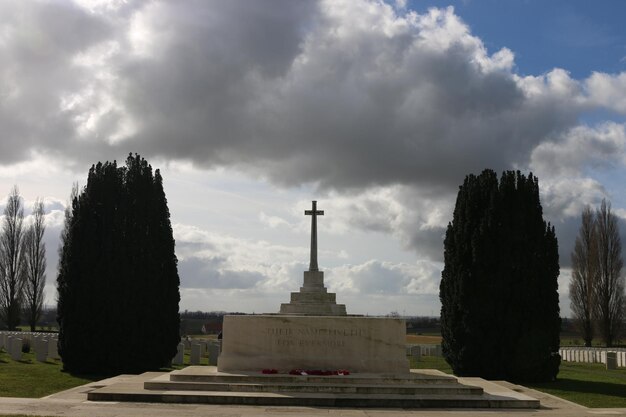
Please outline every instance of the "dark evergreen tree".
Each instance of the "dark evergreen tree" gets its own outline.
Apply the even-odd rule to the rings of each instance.
[[[153,176],[151,166],[138,155],[129,155],[125,167],[117,167],[117,163],[99,163],[90,169],[86,188],[72,201],[72,213],[67,216],[57,282],[58,292],[59,351],[66,371],[107,374],[133,373],[157,369],[167,364],[175,354],[179,340],[179,280],[171,226],[161,177],[158,169]]]
[[[542,381],[555,379],[560,362],[558,354],[560,322],[557,278],[559,274],[558,249],[554,228],[543,220],[537,177],[531,175],[527,177],[518,172],[506,171],[499,181],[494,171],[486,170],[480,176],[468,175],[459,190],[453,218],[448,227],[444,243],[444,269],[440,286],[442,341],[444,356],[457,375],[521,381]]]

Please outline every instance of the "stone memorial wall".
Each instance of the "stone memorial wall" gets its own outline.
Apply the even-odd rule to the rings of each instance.
[[[352,372],[388,372],[401,373],[409,371],[405,342],[405,323],[404,319],[339,316],[309,316],[258,315],[254,316],[224,316],[223,350],[218,360],[219,371],[260,371],[266,368],[288,371],[295,369],[318,369],[327,370],[348,369]]]

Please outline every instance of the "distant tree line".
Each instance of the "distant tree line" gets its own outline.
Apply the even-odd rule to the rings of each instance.
[[[43,201],[38,198],[33,205],[30,224],[24,224],[24,214],[23,201],[15,185],[7,198],[2,224],[0,230],[0,319],[9,330],[15,330],[22,321],[23,316],[30,327],[31,331],[35,330],[41,316],[44,298],[44,288],[46,280],[46,249],[43,240],[45,229],[45,215]]]
[[[603,199],[599,208],[595,210],[586,205],[581,216],[581,224],[571,257],[572,263],[572,277],[569,288],[572,311],[586,347],[591,345],[595,334],[599,333],[605,345],[610,348],[617,341],[623,328],[626,311],[624,288],[622,249],[617,218],[612,212],[610,203]]]
[[[180,319],[208,319],[223,318],[224,315],[240,315],[245,313],[230,312],[218,311],[204,312],[199,310],[193,311],[184,310],[184,311],[180,313]]]
[[[418,316],[414,316],[412,317],[405,317],[405,320],[407,329],[407,333],[419,334],[422,333],[440,333],[440,317]]]

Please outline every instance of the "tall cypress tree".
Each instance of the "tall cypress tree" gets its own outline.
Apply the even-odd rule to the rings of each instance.
[[[58,292],[59,351],[66,371],[107,374],[140,372],[163,367],[175,354],[179,336],[179,280],[171,226],[160,173],[153,175],[151,166],[138,155],[129,155],[125,167],[117,167],[116,163],[98,163],[90,169],[86,188],[72,201],[72,213],[67,217],[57,282]]]
[[[444,245],[444,267],[440,289],[442,330],[444,355],[457,375],[521,381],[536,381],[551,380],[556,377],[560,360],[558,354],[560,322],[558,300],[558,247],[554,228],[544,222],[539,196],[538,180],[532,174],[527,177],[518,172],[504,172],[499,182],[494,171],[486,170],[480,176],[468,175],[459,190],[453,218],[447,229]]]

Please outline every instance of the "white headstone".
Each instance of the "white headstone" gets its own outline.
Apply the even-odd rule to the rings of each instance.
[[[185,344],[182,342],[180,342],[177,347],[177,353],[172,360],[172,364],[175,365],[183,365],[184,359],[184,350]]]
[[[617,353],[615,352],[607,352],[606,355],[607,360],[606,361],[606,369],[609,370],[615,370],[617,367]]]
[[[190,361],[191,365],[198,365],[200,364],[201,352],[202,348],[201,344],[197,343],[192,343],[191,346],[191,350]]]
[[[421,346],[417,345],[414,345],[410,347],[410,356],[414,358],[419,361],[422,355],[422,350]]]
[[[22,339],[20,338],[12,338],[11,342],[10,351],[11,358],[15,361],[18,361],[22,359]]]
[[[36,360],[40,362],[46,362],[47,358],[48,350],[48,340],[46,339],[42,339],[40,338],[35,341]]]
[[[48,357],[52,359],[60,359],[60,357],[58,353],[58,344],[57,346],[58,340],[55,338],[51,338],[48,343]]]
[[[220,344],[218,343],[210,343],[206,346],[208,347],[208,351],[209,365],[212,366],[217,366],[217,363],[220,351]]]

